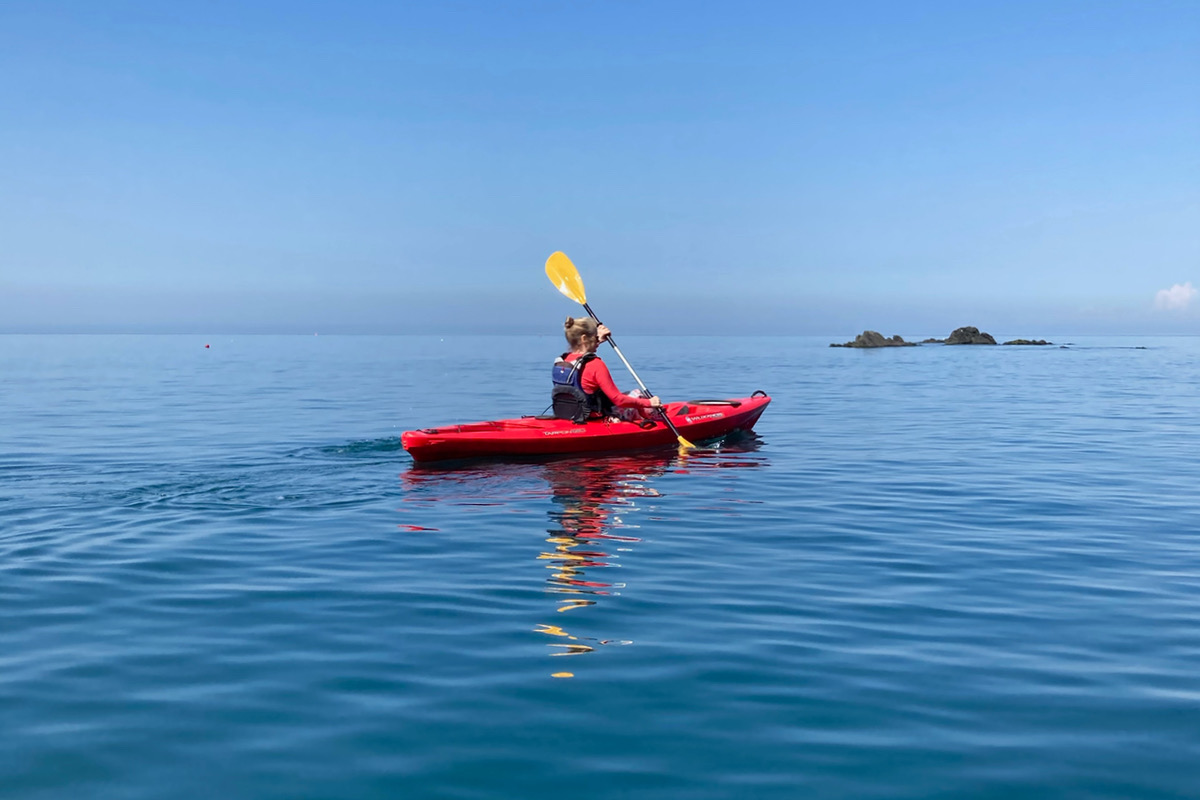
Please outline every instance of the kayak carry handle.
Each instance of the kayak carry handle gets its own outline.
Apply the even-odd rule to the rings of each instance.
[[[724,406],[739,407],[742,402],[735,400],[709,400],[696,400],[688,401],[690,404],[712,406]]]

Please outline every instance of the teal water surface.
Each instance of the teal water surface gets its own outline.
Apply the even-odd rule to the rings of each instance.
[[[827,339],[622,338],[622,347],[654,391],[669,399],[747,395],[760,387],[774,398],[754,433],[684,458],[671,449],[616,457],[417,468],[398,443],[403,429],[542,412],[556,337],[501,337],[482,357],[475,337],[0,336],[0,797],[9,798],[387,798],[1200,797],[1200,340],[1193,338],[1077,338],[1041,348],[932,346],[872,351],[829,349]]]

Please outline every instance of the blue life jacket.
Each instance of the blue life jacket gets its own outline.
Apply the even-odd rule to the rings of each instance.
[[[602,392],[588,393],[582,389],[582,375],[585,364],[599,357],[592,353],[587,353],[572,361],[566,361],[565,353],[554,361],[552,373],[552,410],[555,417],[562,419],[569,419],[578,424],[584,423],[591,415],[607,416],[613,408],[611,400]]]

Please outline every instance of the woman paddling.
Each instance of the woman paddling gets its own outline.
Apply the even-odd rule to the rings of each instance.
[[[654,425],[653,421],[643,417],[643,409],[656,409],[662,407],[658,396],[648,397],[622,393],[615,385],[607,367],[595,352],[598,346],[610,336],[609,328],[589,317],[575,318],[568,317],[564,325],[564,333],[571,350],[555,360],[553,372],[552,408],[556,417],[582,423],[588,419],[612,416],[650,426]]]

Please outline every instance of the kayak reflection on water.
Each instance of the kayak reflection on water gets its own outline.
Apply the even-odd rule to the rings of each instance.
[[[576,612],[618,595],[627,585],[603,573],[621,566],[618,560],[644,541],[637,534],[645,521],[658,518],[666,495],[661,489],[664,477],[734,467],[760,467],[766,460],[756,454],[762,440],[751,432],[730,436],[718,447],[685,453],[658,450],[624,455],[561,458],[531,463],[477,463],[459,468],[415,465],[402,477],[410,493],[432,494],[428,501],[445,501],[466,492],[472,505],[510,504],[518,485],[537,474],[549,485],[547,545],[537,556],[549,572],[544,585],[558,613]],[[580,635],[566,630],[564,616],[538,625],[532,630],[552,638],[547,644],[553,656],[580,655],[594,651],[598,645],[632,645],[630,639]],[[405,525],[408,530],[439,530],[440,524]],[[527,488],[516,493],[530,497],[543,495]],[[417,495],[405,499],[420,502],[425,499]]]
[[[679,458],[655,454],[584,460],[573,459],[546,464],[543,474],[550,486],[553,506],[548,512],[551,524],[547,541],[553,548],[538,555],[552,573],[547,579],[547,591],[557,597],[557,611],[561,613],[594,605],[599,597],[616,595],[625,584],[599,579],[594,570],[619,566],[616,553],[632,551],[630,545],[642,541],[637,536],[613,532],[636,528],[621,518],[645,509],[648,500],[662,496],[649,482],[666,473]],[[550,643],[556,656],[577,655],[592,651],[594,644],[630,644],[627,640],[612,640],[573,636],[558,625],[541,624],[536,628],[537,632],[568,640]]]
[[[632,552],[634,544],[644,541],[632,533],[641,527],[637,519],[644,515],[653,518],[664,496],[655,485],[665,475],[727,467],[757,467],[762,459],[745,457],[757,450],[762,441],[752,432],[726,438],[721,448],[693,451],[689,454],[655,452],[599,458],[571,458],[546,463],[543,474],[549,484],[554,506],[548,513],[551,524],[547,541],[553,548],[538,555],[552,572],[547,579],[547,591],[556,597],[556,610],[561,613],[596,605],[600,598],[619,595],[626,584],[596,576],[596,570],[619,567],[618,554]],[[631,645],[631,640],[573,635],[557,624],[541,624],[534,630],[561,640],[550,643],[554,656],[579,655],[594,651],[596,645]]]

